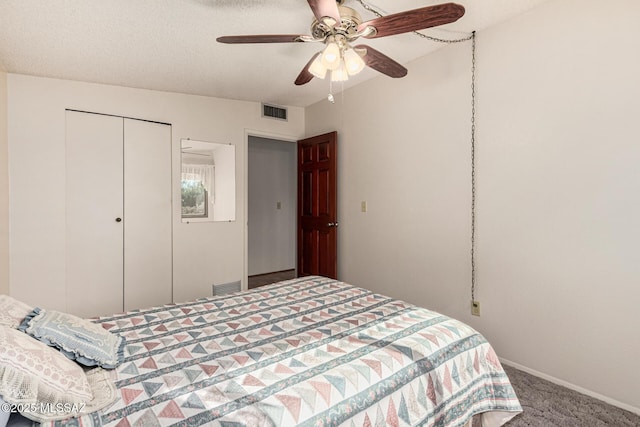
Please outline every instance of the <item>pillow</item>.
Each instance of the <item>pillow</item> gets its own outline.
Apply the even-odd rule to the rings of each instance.
[[[33,308],[20,301],[17,300],[7,295],[0,295],[0,324],[14,329],[18,328],[21,323],[24,319],[33,309]]]
[[[109,404],[116,398],[115,387],[109,377],[107,371],[97,368],[86,374],[80,366],[50,347],[15,329],[0,325],[0,395],[9,404],[17,405],[18,409],[23,407],[22,415],[34,421],[43,422],[68,418],[92,412]]]
[[[123,352],[125,341],[122,337],[106,330],[99,325],[72,315],[55,311],[51,311],[35,308],[23,321],[18,328],[42,342],[57,349],[68,358],[88,367],[97,366],[108,369],[112,369],[118,366],[124,359]]]

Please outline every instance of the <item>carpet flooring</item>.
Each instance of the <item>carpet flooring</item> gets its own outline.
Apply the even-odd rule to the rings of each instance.
[[[618,408],[601,401],[566,388],[508,366],[503,366],[513,386],[523,408],[523,412],[507,423],[505,427],[557,426],[568,427],[640,427],[640,415]]]

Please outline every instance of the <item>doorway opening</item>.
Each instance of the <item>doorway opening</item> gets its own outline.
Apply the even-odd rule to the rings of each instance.
[[[247,216],[248,243],[247,263],[248,285],[249,289],[278,281],[296,277],[297,186],[297,146],[295,142],[248,135],[248,193]]]

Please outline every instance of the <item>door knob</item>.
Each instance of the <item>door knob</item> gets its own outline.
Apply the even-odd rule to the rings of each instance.
[[[338,222],[330,222],[326,225],[329,227],[336,227],[338,226]]]
[[[123,220],[119,217],[115,219],[116,222],[120,222]]]

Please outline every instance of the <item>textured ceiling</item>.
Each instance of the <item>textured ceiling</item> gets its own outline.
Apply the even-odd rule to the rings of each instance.
[[[328,90],[328,82],[316,79],[304,86],[295,86],[293,82],[310,57],[322,48],[316,43],[229,45],[216,43],[215,38],[224,35],[251,34],[309,34],[313,15],[305,0],[0,0],[0,67],[8,72],[243,100],[266,102],[281,105],[307,106],[325,97]],[[423,31],[429,35],[442,38],[461,38],[474,30],[478,31],[522,13],[548,0],[456,0],[466,8],[466,14],[456,23]],[[443,46],[411,34],[404,34],[373,40],[360,40],[404,64]],[[444,2],[429,0],[362,0],[385,15]],[[368,69],[346,82],[345,89],[379,75],[376,71]],[[365,21],[376,16],[363,8],[359,0],[346,0],[344,5],[356,9]]]

